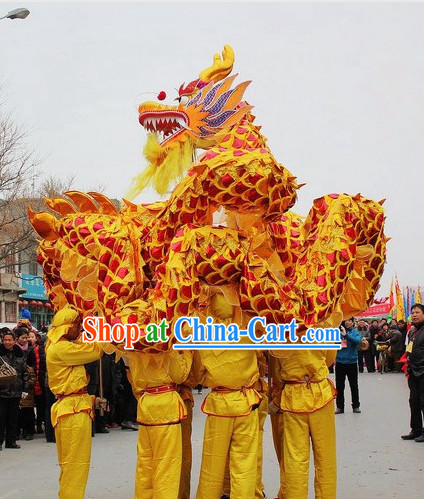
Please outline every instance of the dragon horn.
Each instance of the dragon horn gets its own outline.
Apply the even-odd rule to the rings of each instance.
[[[203,70],[199,75],[200,78],[204,83],[215,82],[219,81],[226,77],[232,70],[234,62],[234,51],[230,45],[225,45],[222,54],[222,61],[220,54],[215,54],[213,60],[213,64],[208,68]]]
[[[128,200],[124,198],[122,199],[123,203],[129,208],[131,212],[136,212],[137,210],[137,205]]]
[[[94,192],[88,192],[89,195],[99,204],[101,212],[110,215],[115,215],[118,213],[116,208],[112,201],[106,196],[100,193]]]
[[[49,241],[53,241],[59,238],[57,227],[57,220],[54,216],[49,213],[45,212],[37,213],[32,210],[31,206],[28,206],[28,214],[30,222],[34,229],[38,234],[42,238]]]
[[[386,200],[386,198],[383,198],[382,200],[378,201],[378,202],[382,207],[383,205]]]
[[[81,192],[77,191],[68,191],[64,193],[75,203],[75,204],[80,211],[88,213],[98,213],[99,209],[93,201],[89,196]]]
[[[69,201],[61,198],[57,198],[53,199],[46,197],[45,200],[46,205],[53,211],[59,214],[63,217],[73,213],[75,213],[75,209]]]

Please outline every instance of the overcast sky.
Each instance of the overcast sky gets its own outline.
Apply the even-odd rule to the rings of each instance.
[[[196,78],[201,70],[210,65],[214,52],[220,52],[226,42],[233,46],[236,58],[233,72],[239,72],[238,81],[253,80],[245,94],[276,158],[307,185],[301,189],[295,211],[306,215],[315,197],[334,192],[360,193],[376,200],[386,198],[387,221],[386,232],[390,237],[386,267],[378,297],[387,294],[392,276],[397,272],[401,285],[424,285],[423,247],[424,113],[424,4],[171,3],[23,3],[0,2],[1,13],[26,5],[32,13],[26,20],[0,20],[0,79],[6,92],[6,104],[17,120],[32,131],[28,145],[44,158],[42,171],[63,178],[76,174],[75,188],[85,191],[102,186],[107,195],[118,199],[126,195],[132,178],[145,166],[142,151],[146,136],[138,122],[137,105],[155,96],[141,93],[166,91],[169,103],[176,95],[176,88]],[[149,190],[137,200],[148,203],[159,197]]]

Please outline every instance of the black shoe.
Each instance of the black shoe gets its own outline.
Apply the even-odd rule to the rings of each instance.
[[[416,443],[417,442],[424,442],[424,434],[423,434],[418,437],[414,439]]]
[[[98,434],[105,434],[109,433],[109,431],[106,427],[103,427],[96,429],[95,433]]]
[[[402,435],[401,438],[404,440],[415,440],[417,438],[421,436],[421,434],[420,433],[416,433],[412,431],[410,433],[406,435]]]
[[[336,414],[343,414],[344,412],[344,410],[340,408],[336,408],[335,413]]]
[[[130,421],[126,420],[128,421],[123,421],[121,424],[121,429],[124,430],[129,429],[134,431],[138,431],[139,428],[137,423],[132,421]]]
[[[353,413],[361,413],[361,411],[359,407],[355,408],[353,408]]]
[[[7,444],[6,443],[5,448],[12,449],[20,449],[21,447],[21,446],[15,443],[9,443],[11,444]]]
[[[24,438],[25,441],[29,441],[34,439],[33,438],[32,435],[25,435]]]

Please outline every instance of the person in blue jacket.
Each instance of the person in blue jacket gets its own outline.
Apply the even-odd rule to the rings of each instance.
[[[336,414],[344,413],[345,402],[344,393],[346,375],[350,385],[353,413],[360,413],[359,391],[358,384],[358,346],[361,340],[361,334],[354,326],[354,319],[353,317],[342,322],[341,333],[342,348],[337,352],[335,370],[335,375],[337,395],[336,400]]]

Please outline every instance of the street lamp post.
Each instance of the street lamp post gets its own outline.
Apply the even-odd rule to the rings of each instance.
[[[23,8],[18,8],[9,12],[4,16],[0,18],[0,20],[3,19],[7,18],[12,19],[25,19],[30,13],[29,9]]]

